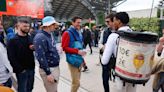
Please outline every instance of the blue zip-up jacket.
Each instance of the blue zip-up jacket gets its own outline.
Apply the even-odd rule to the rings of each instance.
[[[56,48],[54,40],[52,40],[52,38],[51,34],[48,33],[44,31],[42,31],[37,34],[36,35],[34,39],[34,44],[37,61],[38,59],[40,66],[41,70],[42,68],[46,73],[47,75],[51,74],[50,69],[50,67],[55,67],[59,66],[59,64],[60,58]]]
[[[83,39],[82,34],[77,31],[72,25],[67,31],[69,33],[70,39],[69,47],[73,48],[73,45],[75,41],[75,39],[78,41],[82,43],[83,43]],[[69,58],[70,54],[71,53],[66,53],[66,57],[67,55]],[[74,35],[74,36],[73,37],[73,35]],[[75,38],[74,37],[75,35]]]
[[[70,27],[67,31],[68,31],[70,38],[70,42],[69,46],[72,47],[73,47],[73,44],[75,40],[73,36],[74,33],[75,38],[82,43],[83,43],[83,39],[82,34],[77,31],[74,27]],[[72,33],[73,33],[73,34],[72,35]]]

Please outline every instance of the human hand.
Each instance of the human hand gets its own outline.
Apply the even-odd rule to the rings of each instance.
[[[86,55],[86,51],[80,50],[79,49],[78,54],[82,56]]]
[[[162,46],[164,43],[164,37],[162,37],[159,39],[159,42]]]
[[[54,76],[52,76],[51,74],[47,76],[47,80],[52,83],[54,83]]]
[[[34,45],[30,45],[29,47],[31,50],[35,50]]]

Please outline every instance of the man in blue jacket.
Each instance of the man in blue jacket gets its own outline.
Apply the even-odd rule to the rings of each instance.
[[[34,44],[36,55],[37,60],[38,60],[40,65],[40,69],[39,71],[42,79],[44,83],[45,89],[46,87],[46,92],[57,92],[57,83],[58,85],[60,71],[59,70],[59,59],[60,61],[59,55],[57,51],[55,42],[53,38],[52,33],[54,30],[56,26],[56,25],[60,24],[51,16],[49,16],[45,17],[42,21],[43,25],[42,24],[43,30],[39,33],[37,33],[34,39]]]
[[[69,29],[68,27],[68,30],[63,33],[62,40],[62,47],[66,54],[66,57],[68,64],[71,75],[72,83],[71,88],[71,92],[77,92],[80,86],[80,80],[81,72],[81,68],[83,65],[83,63],[79,64],[81,65],[79,66],[78,67],[70,62],[69,61],[69,57],[71,57],[71,55],[75,55],[84,56],[86,55],[86,52],[78,48],[74,48],[77,46],[73,46],[78,44],[75,44],[75,40],[76,42],[78,41],[80,45],[80,42],[82,46],[82,35],[80,31],[81,21],[82,23],[82,18],[77,16],[76,16],[72,18],[72,27],[71,25]],[[76,58],[76,60],[72,60],[72,62],[79,63],[77,60]],[[80,47],[82,47],[81,45]]]

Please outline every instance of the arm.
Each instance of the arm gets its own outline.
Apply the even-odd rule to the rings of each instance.
[[[158,56],[160,56],[162,52],[164,43],[164,37],[162,37],[159,39],[159,43],[157,47]]]
[[[78,54],[79,49],[78,51],[78,49],[70,48],[69,45],[70,41],[70,37],[68,32],[64,32],[62,38],[62,46],[63,50],[67,53],[74,54]]]
[[[157,52],[158,56],[162,56],[161,55],[163,49],[163,45],[159,44],[157,48]]]
[[[41,37],[34,39],[34,46],[37,60],[38,60],[40,65],[46,73],[48,75],[50,75],[51,74],[50,69],[48,65],[48,62],[45,55],[45,51],[48,49],[47,46],[48,45],[45,39],[43,40],[42,38],[44,37]]]
[[[33,38],[31,34],[31,37],[29,34],[28,38],[29,44],[29,48],[33,51],[35,51],[33,43],[34,35]]]
[[[100,37],[99,43],[102,44],[103,44],[103,39],[104,31],[102,31]]]
[[[99,47],[101,50],[104,46],[103,43],[103,39],[104,31],[102,31],[99,42]]]
[[[162,59],[158,61],[154,66],[151,72],[151,74],[156,74],[162,72],[164,72],[164,60],[163,62],[164,59]]]
[[[4,47],[2,43],[0,43],[0,49],[1,47],[0,52],[0,57],[1,63],[3,63],[6,67],[10,73],[14,71],[13,70],[7,56],[7,52],[5,47]]]
[[[111,34],[108,39],[106,45],[103,55],[102,59],[102,63],[103,65],[107,65],[109,62],[110,58],[112,54],[113,52],[114,54],[114,51],[116,44],[115,45],[117,38],[117,36],[113,34],[114,35]]]

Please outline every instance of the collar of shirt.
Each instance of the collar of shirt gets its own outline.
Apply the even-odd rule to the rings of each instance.
[[[17,33],[16,36],[16,37],[23,38],[27,38],[28,37],[28,33],[26,36],[22,36]]]
[[[73,26],[70,27],[75,30],[76,30],[77,33],[79,31]]]
[[[79,31],[81,30],[77,30],[74,26],[71,26],[71,29],[74,29],[70,31],[73,31],[71,32],[78,33],[79,36],[80,32]]]
[[[122,30],[125,31],[132,31],[129,26],[123,26],[119,28],[118,31]]]
[[[51,34],[43,30],[42,29],[42,33],[49,37],[51,37]]]
[[[70,27],[75,29],[76,31],[76,29],[72,24]]]
[[[78,33],[82,31],[79,31],[82,29],[79,30],[74,27],[75,26],[71,26],[72,29],[73,27],[74,31],[75,29],[77,33],[78,31]]]
[[[83,40],[82,35],[79,29],[78,31],[74,26],[69,27],[73,30],[70,30],[74,33],[76,34],[74,35],[78,35],[80,38],[81,43]]]

